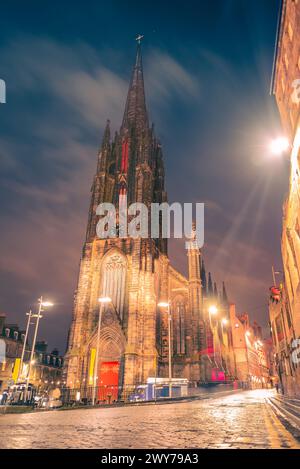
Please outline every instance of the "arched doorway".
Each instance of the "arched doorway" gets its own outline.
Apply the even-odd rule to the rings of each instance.
[[[100,335],[99,352],[99,362],[94,364],[94,369],[97,374],[97,388],[96,392],[97,400],[103,402],[109,402],[117,401],[121,393],[123,382],[123,374],[125,343],[125,337],[119,324],[115,323],[110,324],[106,324],[107,317],[104,313],[103,324]],[[90,346],[90,357],[95,356],[96,348],[96,336],[95,334]],[[111,318],[109,314],[107,318]],[[92,380],[92,385],[94,385]]]

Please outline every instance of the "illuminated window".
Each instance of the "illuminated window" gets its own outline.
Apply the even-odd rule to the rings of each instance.
[[[300,238],[300,231],[299,218],[297,217],[295,226],[295,230],[299,238]]]
[[[105,257],[102,264],[102,284],[100,289],[99,296],[106,296],[112,299],[113,304],[121,318],[122,319],[124,311],[125,297],[125,293],[126,275],[127,267],[126,258],[122,254],[114,252],[114,253]]]
[[[293,29],[290,22],[289,21],[288,28],[288,34],[289,36],[291,42],[293,38]]]

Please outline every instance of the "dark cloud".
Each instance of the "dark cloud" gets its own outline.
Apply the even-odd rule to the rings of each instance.
[[[57,304],[42,323],[41,336],[47,337],[52,345],[64,346],[70,319],[79,261],[86,225],[90,187],[96,164],[97,153],[106,119],[111,118],[113,130],[120,126],[134,53],[133,41],[138,23],[140,31],[145,32],[144,61],[147,100],[150,117],[163,144],[166,167],[167,186],[170,200],[182,202],[205,202],[205,245],[203,250],[207,266],[219,284],[225,279],[231,300],[236,302],[240,311],[247,311],[263,324],[267,323],[266,299],[271,278],[271,264],[280,264],[281,207],[288,180],[288,166],[283,162],[271,160],[267,152],[268,139],[280,132],[277,110],[269,91],[276,23],[277,1],[217,1],[204,4],[190,0],[184,8],[181,2],[151,2],[151,7],[137,2],[109,2],[104,6],[92,1],[85,5],[73,4],[71,11],[68,2],[44,2],[42,9],[34,7],[32,1],[13,9],[10,2],[1,7],[0,28],[0,76],[7,82],[7,104],[0,107],[0,199],[1,221],[0,244],[0,308],[7,312],[10,321],[24,323],[25,310],[43,293]],[[183,240],[171,240],[169,252],[176,267],[186,273],[187,263]],[[45,23],[50,35],[45,37]]]
[[[101,56],[88,46],[66,47],[48,39],[33,40],[28,37],[13,43],[2,50],[3,66],[7,75],[11,76],[11,92],[16,100],[13,112],[8,106],[9,134],[0,138],[1,158],[1,202],[2,210],[0,274],[2,279],[10,278],[8,292],[6,282],[2,280],[2,308],[8,312],[10,319],[23,322],[22,309],[30,305],[41,292],[48,293],[57,305],[43,324],[42,332],[54,344],[63,344],[68,327],[60,327],[54,335],[49,333],[60,320],[65,324],[69,321],[72,305],[72,293],[75,288],[78,265],[85,229],[89,199],[89,190],[96,164],[97,152],[102,136],[102,129],[107,117],[111,119],[116,129],[120,122],[127,91],[128,81],[101,64]],[[153,50],[146,62],[145,69],[153,72],[147,75],[150,83],[148,97],[150,102],[158,100],[160,107],[169,100],[173,93],[197,95],[197,83],[175,60],[166,54]],[[36,92],[42,98],[35,107],[31,104]],[[29,102],[25,106],[22,98]]]

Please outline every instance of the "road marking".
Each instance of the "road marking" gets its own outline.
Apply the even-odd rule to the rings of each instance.
[[[269,438],[269,442],[272,448],[283,448],[283,447],[296,449],[300,449],[300,445],[298,441],[288,432],[284,426],[280,421],[275,415],[267,403],[264,403],[263,412],[264,410],[264,416]]]

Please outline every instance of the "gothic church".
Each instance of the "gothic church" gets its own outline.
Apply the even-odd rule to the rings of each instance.
[[[107,123],[98,157],[96,173],[92,183],[90,207],[85,242],[83,247],[77,288],[75,294],[73,317],[69,335],[66,362],[67,385],[70,389],[93,385],[93,375],[96,369],[98,384],[125,386],[146,383],[148,377],[168,377],[168,314],[156,305],[162,300],[170,302],[172,332],[171,336],[173,369],[172,373],[174,377],[188,378],[192,382],[204,381],[204,365],[201,353],[205,348],[205,322],[203,318],[201,276],[201,251],[191,243],[191,248],[187,250],[188,278],[179,273],[170,263],[167,251],[167,239],[151,239],[114,237],[102,240],[97,236],[96,228],[99,217],[96,213],[97,206],[104,201],[118,206],[120,197],[127,195],[128,203],[142,202],[148,206],[153,202],[161,203],[168,201],[164,179],[165,173],[161,146],[155,135],[153,126],[149,124],[145,99],[141,46],[138,42],[136,57],[129,88],[122,124],[118,133],[111,137],[109,120]],[[95,363],[95,355],[99,309],[98,298],[104,296],[112,298],[112,304],[105,305],[102,315],[98,363]]]

